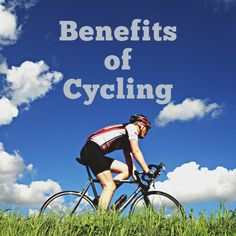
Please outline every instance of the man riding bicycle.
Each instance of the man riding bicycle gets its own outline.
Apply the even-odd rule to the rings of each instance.
[[[88,165],[96,177],[100,182],[102,186],[102,191],[99,200],[98,206],[103,209],[107,209],[116,188],[116,186],[111,173],[117,173],[114,179],[119,180],[123,180],[128,179],[132,175],[135,179],[134,170],[136,169],[132,159],[132,155],[148,176],[152,177],[152,173],[146,163],[138,144],[138,138],[143,139],[146,135],[151,126],[150,122],[144,115],[136,114],[131,116],[129,123],[109,126],[99,130],[89,136],[86,143],[83,147],[80,154],[81,156],[81,161]],[[106,154],[119,149],[123,150],[126,164],[120,161],[112,159],[112,158],[105,156]]]

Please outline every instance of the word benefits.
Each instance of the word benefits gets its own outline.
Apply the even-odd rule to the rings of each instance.
[[[131,76],[127,79],[127,83],[124,83],[124,77],[116,77],[116,84],[105,84],[101,85],[97,84],[83,84],[81,79],[68,79],[65,83],[63,88],[65,96],[69,99],[79,99],[83,96],[85,96],[84,101],[84,105],[91,105],[99,92],[100,96],[104,99],[156,99],[156,103],[161,104],[166,104],[170,102],[171,98],[171,90],[174,86],[171,84],[161,84],[153,88],[152,84],[134,84],[134,80]]]
[[[150,21],[147,19],[141,20],[143,19],[133,19],[129,27],[123,26],[118,26],[113,29],[109,26],[94,26],[96,27],[88,26],[83,26],[79,28],[75,21],[59,21],[60,27],[60,34],[59,41],[73,41],[79,39],[83,41],[111,41],[115,40],[120,41],[152,41],[150,40],[159,41],[172,41],[176,40],[177,36],[176,32],[177,32],[176,26],[161,26],[159,22],[153,23],[155,24],[150,24]]]

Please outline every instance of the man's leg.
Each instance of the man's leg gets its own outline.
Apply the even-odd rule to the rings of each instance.
[[[107,170],[102,172],[96,175],[97,178],[100,182],[102,186],[102,191],[100,196],[98,205],[99,207],[100,208],[105,210],[109,208],[108,207],[110,203],[112,197],[116,188],[116,186],[113,180],[112,175],[110,170]]]
[[[97,178],[100,182],[102,186],[102,192],[99,199],[99,207],[103,209],[108,209],[109,204],[114,193],[117,187],[113,180],[113,179],[111,172],[116,173],[118,174],[114,177],[115,180],[124,180],[129,178],[129,170],[128,165],[120,161],[116,160],[114,160],[111,165],[109,170],[104,171],[100,173],[96,176]]]
[[[124,180],[129,178],[129,170],[128,165],[120,161],[116,160],[114,160],[111,165],[110,168],[111,172],[116,173],[118,174],[113,178],[116,180]]]

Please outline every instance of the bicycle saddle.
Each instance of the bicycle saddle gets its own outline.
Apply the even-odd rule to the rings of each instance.
[[[81,157],[76,157],[76,161],[82,165],[86,165],[86,163],[81,160]]]

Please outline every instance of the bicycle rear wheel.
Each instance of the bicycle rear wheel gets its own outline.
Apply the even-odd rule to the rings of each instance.
[[[143,194],[135,200],[132,205],[130,210],[130,214],[133,214],[145,211],[148,209],[152,210],[151,211],[159,213],[163,215],[167,218],[173,215],[176,215],[180,217],[185,217],[185,213],[183,208],[179,202],[173,197],[170,195],[164,192],[158,191],[151,191],[147,193],[146,198]]]
[[[81,193],[76,191],[64,191],[56,194],[50,197],[43,205],[40,210],[40,215],[45,214],[51,214],[61,216],[68,216],[74,214],[78,215],[81,214],[88,212],[92,212],[97,208],[89,197],[85,195],[82,198],[78,206],[76,206],[78,202],[81,197]]]

